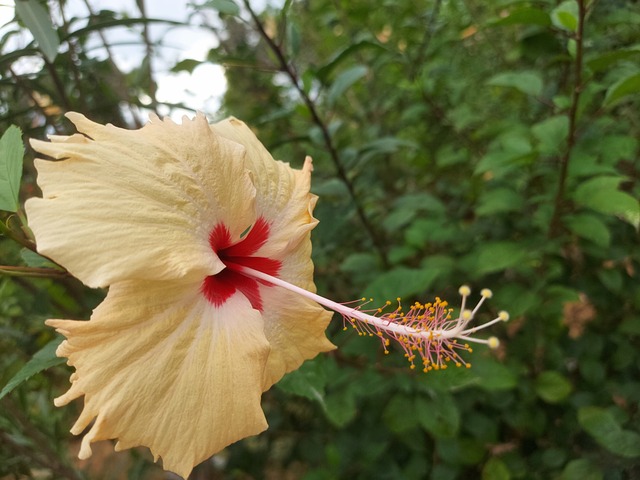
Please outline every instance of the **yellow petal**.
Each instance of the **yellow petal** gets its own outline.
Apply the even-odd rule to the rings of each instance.
[[[307,237],[309,232],[318,222],[311,214],[317,198],[309,192],[312,167],[311,158],[307,157],[301,170],[291,168],[289,164],[274,159],[246,124],[234,118],[229,118],[211,126],[216,133],[245,147],[247,152],[247,167],[251,172],[256,191],[256,216],[266,218],[270,226],[270,240],[255,255],[269,257],[282,256],[295,247],[302,240]]]
[[[68,357],[68,363],[76,368],[70,390],[55,402],[60,406],[84,394],[84,409],[71,432],[79,435],[95,418],[95,422],[83,438],[80,458],[91,456],[90,442],[107,439],[118,439],[117,450],[143,445],[150,448],[154,456],[162,458],[164,467],[186,478],[194,466],[231,443],[264,430],[267,426],[260,404],[265,364],[270,347],[264,336],[262,317],[241,294],[235,294],[221,307],[215,308],[205,300],[199,290],[200,284],[166,282],[123,282],[112,285],[105,301],[96,309],[90,321],[50,320],[46,324],[53,326],[68,339],[59,346],[58,355]]]
[[[247,167],[252,171],[256,193],[256,215],[265,219],[269,225],[269,236],[267,242],[253,255],[267,257],[281,262],[277,277],[315,293],[311,255],[310,232],[318,223],[312,214],[317,198],[309,192],[312,167],[311,159],[307,157],[301,170],[292,169],[288,164],[274,159],[246,124],[234,118],[230,118],[211,126],[217,134],[243,145],[247,152]],[[264,386],[265,390],[275,383],[286,373],[298,368],[304,360],[312,358],[318,354],[335,348],[327,339],[324,333],[332,315],[314,302],[277,287],[260,287],[264,306],[265,334],[272,347],[265,373]]]
[[[203,115],[177,125],[171,121],[155,119],[140,130],[132,131],[96,124],[79,114],[69,113],[69,117],[81,133],[67,137],[53,137],[51,142],[33,141],[36,151],[61,161],[37,160],[38,182],[43,192],[43,198],[29,199],[26,204],[29,223],[36,237],[39,252],[55,260],[90,287],[102,287],[117,281],[136,279],[174,279],[189,275],[201,278],[218,272],[224,267],[209,246],[208,236],[214,225],[222,221],[235,239],[255,221],[254,188],[244,162],[245,148],[214,134]]]
[[[265,307],[262,313],[265,334],[271,346],[263,381],[263,389],[266,390],[281,379],[283,375],[296,369],[306,360],[313,358],[319,353],[330,351],[336,348],[326,337],[324,332],[334,313],[325,310],[316,303],[301,296],[283,289],[275,287],[265,289],[262,294]]]

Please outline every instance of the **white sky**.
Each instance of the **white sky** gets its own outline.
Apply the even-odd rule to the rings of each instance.
[[[185,72],[174,73],[169,70],[179,61],[185,59],[205,60],[209,50],[217,46],[217,40],[212,31],[197,26],[183,27],[173,27],[158,23],[153,23],[148,25],[152,42],[160,40],[160,46],[155,51],[153,68],[158,86],[157,97],[160,102],[181,103],[191,109],[213,114],[219,109],[221,97],[226,89],[226,83],[223,67],[209,63],[200,64],[191,74]],[[112,45],[111,50],[120,69],[127,72],[140,65],[145,55],[140,35],[125,28],[118,27],[103,31]],[[187,22],[194,8],[188,6],[193,0],[146,0],[147,17]],[[106,8],[135,18],[140,16],[135,0],[89,0],[94,13]],[[0,35],[9,30],[15,30],[15,23],[4,26],[14,18],[14,0],[0,0]],[[67,18],[86,17],[87,10],[82,0],[67,0],[65,12]],[[41,69],[41,61],[37,59],[26,59],[14,64],[14,68],[19,74]],[[26,32],[7,44],[2,53],[23,47],[32,40],[30,33]],[[259,11],[265,8],[267,0],[253,0],[252,7]],[[216,23],[217,13],[209,8],[207,20],[212,23]],[[185,113],[192,115],[191,111],[177,110],[170,115],[177,120]],[[97,49],[91,53],[97,57],[107,57],[103,49]],[[102,44],[96,32],[93,37],[97,46]],[[134,42],[139,45],[118,45],[118,43]],[[56,16],[55,10],[51,13]]]

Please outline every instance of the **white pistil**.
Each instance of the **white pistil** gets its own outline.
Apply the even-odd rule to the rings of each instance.
[[[278,278],[245,266],[228,264],[229,268],[249,276],[286,289],[310,299],[340,314],[345,318],[357,320],[395,337],[399,335],[422,339],[426,341],[435,339],[443,341],[458,339],[466,341],[489,345],[490,347],[497,346],[497,340],[494,336],[486,340],[467,336],[501,321],[505,321],[509,318],[507,312],[500,312],[498,317],[482,325],[469,329],[464,329],[473,318],[475,314],[486,298],[490,298],[492,294],[487,288],[481,292],[481,299],[472,311],[465,309],[467,296],[471,293],[469,287],[463,286],[458,290],[462,296],[462,303],[459,317],[455,320],[455,327],[448,329],[437,329],[421,330],[397,323],[388,317],[380,318],[336,302],[311,292]],[[403,319],[402,315],[398,315],[398,319]]]

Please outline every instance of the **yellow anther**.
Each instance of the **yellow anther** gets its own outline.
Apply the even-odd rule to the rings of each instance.
[[[466,363],[466,368],[471,368],[471,364],[470,363]]]
[[[469,296],[471,292],[471,291],[470,287],[464,285],[460,287],[458,291],[460,295],[465,296]]]
[[[491,290],[487,288],[481,290],[481,296],[485,297],[486,298],[491,298],[493,294]]]

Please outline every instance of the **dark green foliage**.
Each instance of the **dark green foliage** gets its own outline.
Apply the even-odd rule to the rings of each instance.
[[[640,16],[633,1],[541,1],[535,2],[318,0],[285,2],[284,10],[270,9],[252,19],[243,8],[239,21],[234,1],[208,1],[200,8],[220,15],[220,46],[210,52],[208,61],[225,65],[229,87],[218,115],[232,114],[250,123],[273,154],[299,168],[306,154],[314,157],[313,191],[321,197],[314,215],[321,220],[313,235],[318,291],[340,302],[371,295],[380,303],[400,295],[406,303],[439,295],[455,305],[459,284],[492,288],[495,296],[483,312],[487,319],[502,308],[512,313],[510,322],[491,329],[503,344],[495,352],[480,346],[465,357],[473,367],[420,374],[410,371],[398,350],[385,356],[377,340],[344,332],[338,318],[328,334],[339,350],[307,362],[264,395],[263,403],[271,427],[262,435],[228,447],[219,478],[388,479],[512,479],[613,480],[640,477],[640,250],[638,243],[640,180]],[[143,94],[153,98],[153,78],[121,74],[112,62],[94,59],[84,49],[84,40],[65,24],[59,38],[74,38],[76,58],[62,51],[49,67],[13,86],[2,82],[2,129],[15,122],[30,136],[43,136],[32,119],[45,119],[49,129],[65,129],[57,113],[74,108],[99,121],[128,124],[123,111],[136,105]],[[52,280],[3,279],[0,285],[2,387],[38,349],[54,338],[40,320],[55,315],[87,317],[93,304],[77,286]],[[54,410],[51,397],[65,388],[66,370],[58,366],[18,387],[7,399],[50,439],[52,447],[64,460],[72,412]],[[0,449],[0,474],[25,473],[34,466],[38,445],[29,437],[22,453]],[[25,429],[0,410],[0,432],[21,446]],[[12,241],[1,239],[2,262],[12,265],[24,264]],[[50,97],[50,110],[35,107],[23,97],[26,90]],[[75,71],[72,84],[56,85],[56,73]],[[144,478],[146,460],[138,458],[132,478]],[[192,71],[199,61],[178,63],[176,70]],[[0,60],[3,75],[10,64],[7,53]],[[61,476],[66,460],[49,469]],[[111,20],[95,15],[92,23]]]

